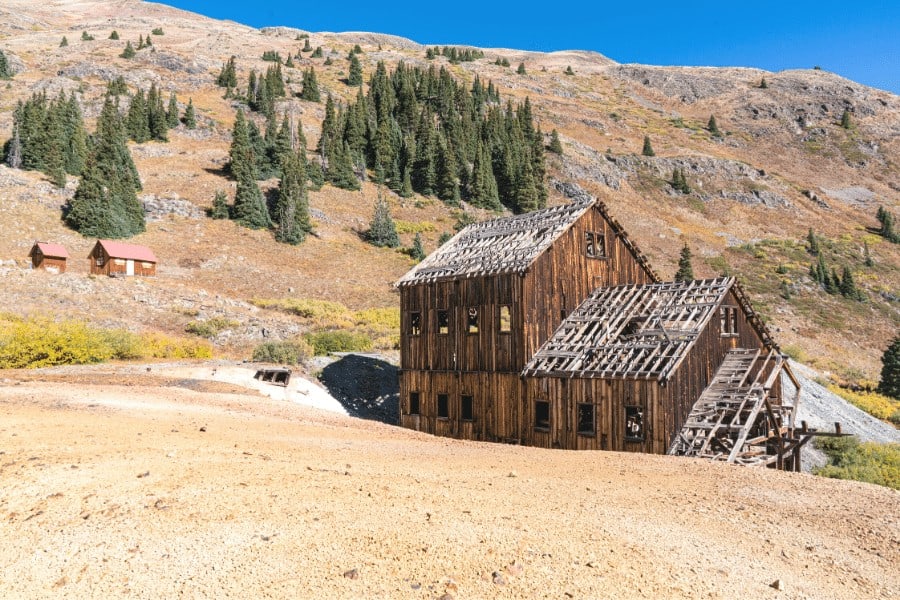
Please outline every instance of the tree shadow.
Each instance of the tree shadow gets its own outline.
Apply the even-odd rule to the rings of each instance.
[[[333,397],[338,400],[351,416],[395,425],[399,423],[399,387],[398,368],[390,363],[371,356],[355,354],[348,354],[324,368],[319,379]]]

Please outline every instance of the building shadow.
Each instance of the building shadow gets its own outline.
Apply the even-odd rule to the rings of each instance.
[[[356,417],[395,425],[399,423],[399,389],[398,368],[390,363],[372,356],[356,354],[346,354],[322,370],[319,380],[334,398],[340,402],[349,415]]]

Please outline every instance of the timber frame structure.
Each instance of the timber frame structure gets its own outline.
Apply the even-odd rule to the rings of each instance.
[[[401,298],[400,425],[441,436],[569,449],[586,449],[678,454],[742,464],[800,469],[800,449],[815,432],[794,427],[801,388],[780,349],[733,277],[684,282],[661,282],[647,260],[600,201],[584,197],[570,204],[467,226],[398,281]],[[782,382],[794,386],[785,399]]]

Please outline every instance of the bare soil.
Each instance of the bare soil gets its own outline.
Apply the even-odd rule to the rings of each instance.
[[[596,452],[567,452],[439,439],[375,422],[340,416],[219,386],[184,386],[156,375],[122,371],[118,382],[107,366],[100,377],[84,368],[40,381],[32,373],[3,372],[0,379],[0,597],[269,598],[701,598],[893,598],[900,589],[900,494],[879,486],[665,457]]]

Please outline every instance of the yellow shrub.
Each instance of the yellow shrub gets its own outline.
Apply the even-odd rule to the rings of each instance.
[[[843,388],[837,385],[831,384],[828,389],[862,410],[880,419],[894,422],[900,425],[900,401],[888,397],[874,392],[857,392]]]
[[[437,230],[434,224],[426,221],[416,222],[405,221],[399,220],[395,220],[395,226],[398,234],[417,233],[431,232]]]
[[[173,338],[157,333],[151,333],[141,336],[145,351],[144,358],[189,359],[212,358],[212,349],[208,342],[199,340],[192,340]]]

